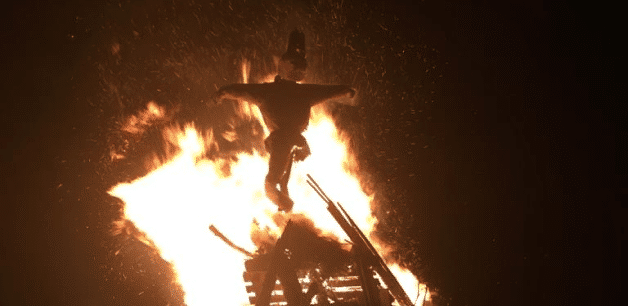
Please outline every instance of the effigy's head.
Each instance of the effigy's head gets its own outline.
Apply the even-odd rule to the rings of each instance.
[[[279,63],[279,74],[284,79],[295,81],[300,81],[304,79],[307,66],[307,61],[305,57],[305,34],[297,30],[294,30],[290,35],[287,51],[283,55]]]

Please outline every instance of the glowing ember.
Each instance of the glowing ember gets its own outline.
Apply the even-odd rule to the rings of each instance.
[[[209,231],[208,226],[213,225],[232,241],[250,252],[257,249],[251,237],[263,231],[272,237],[278,237],[283,229],[272,221],[278,208],[266,198],[263,185],[268,166],[268,156],[265,152],[243,153],[237,154],[235,161],[222,159],[211,160],[202,158],[204,151],[215,144],[212,131],[201,134],[192,124],[182,128],[177,126],[169,127],[163,131],[166,144],[174,153],[164,162],[156,160],[149,174],[133,182],[119,184],[110,190],[110,194],[125,201],[124,217],[132,222],[152,240],[163,259],[172,263],[179,282],[185,292],[185,304],[190,305],[249,305],[243,277],[245,256],[227,245]],[[367,236],[371,233],[377,220],[372,216],[370,206],[373,197],[362,192],[358,178],[351,174],[357,173],[357,164],[347,147],[346,139],[340,135],[332,120],[322,107],[313,108],[309,129],[304,133],[313,154],[303,162],[294,165],[289,188],[295,205],[292,213],[308,216],[323,231],[343,239],[348,239],[326,209],[325,204],[306,183],[307,172],[317,179],[327,193],[342,204],[350,215]],[[395,264],[388,265],[410,297],[419,297],[417,305],[430,298],[425,286],[420,287],[415,276]],[[163,110],[153,103],[147,107],[148,117],[135,116],[136,127],[144,124],[163,115]],[[241,102],[239,115],[261,119],[258,108]],[[381,255],[386,249],[376,245]],[[243,65],[243,76],[247,73]]]

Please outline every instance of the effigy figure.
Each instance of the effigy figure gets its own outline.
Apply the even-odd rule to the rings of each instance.
[[[283,55],[279,64],[279,73],[272,82],[259,84],[232,84],[221,87],[217,94],[217,100],[229,99],[244,100],[258,106],[266,124],[271,133],[265,140],[265,145],[270,154],[269,169],[265,181],[265,191],[268,198],[277,205],[280,211],[290,212],[294,204],[289,195],[287,186],[293,161],[302,161],[311,154],[306,140],[301,134],[308,127],[311,107],[329,100],[345,97],[354,98],[355,90],[348,86],[342,85],[326,85],[304,84],[296,83],[304,79],[307,66],[307,61],[305,57],[305,34],[295,29],[290,35],[287,52]]]

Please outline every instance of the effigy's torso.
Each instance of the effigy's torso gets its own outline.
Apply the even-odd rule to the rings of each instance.
[[[287,81],[280,81],[266,84],[273,89],[268,91],[269,93],[259,105],[267,125],[271,131],[278,130],[289,130],[301,133],[307,128],[310,115],[310,101],[304,98],[299,84]]]

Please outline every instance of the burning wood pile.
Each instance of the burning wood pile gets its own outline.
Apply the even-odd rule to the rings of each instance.
[[[310,305],[313,300],[315,305],[328,305],[329,300],[346,305],[359,305],[359,299],[363,292],[354,254],[342,248],[339,243],[319,237],[306,225],[301,223],[290,221],[279,239],[270,253],[257,256],[245,262],[246,271],[244,275],[250,302],[255,305]],[[368,280],[376,281],[372,277]]]
[[[243,275],[250,303],[257,306],[282,305],[296,306],[321,305],[389,306],[396,300],[399,306],[409,306],[413,304],[399,283],[370,243],[339,203],[333,203],[320,188],[309,174],[308,183],[328,205],[327,209],[352,241],[343,243],[319,236],[311,223],[303,220],[290,220],[284,229],[283,233],[270,252],[255,255],[248,253],[251,258],[245,262],[246,270]],[[239,248],[229,242],[225,237],[220,237],[234,248]],[[213,227],[214,234],[222,235]]]

